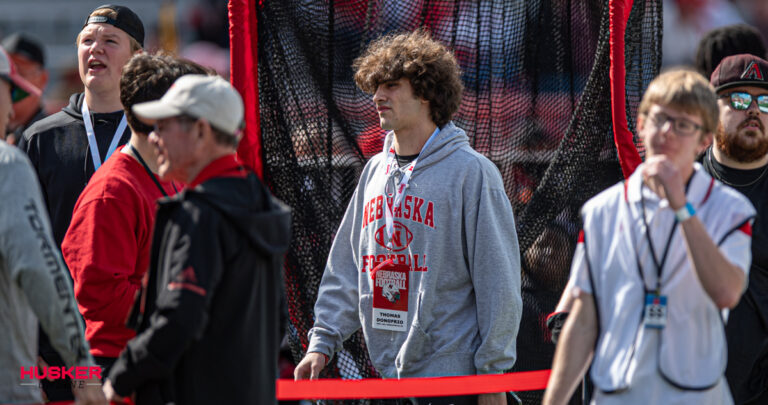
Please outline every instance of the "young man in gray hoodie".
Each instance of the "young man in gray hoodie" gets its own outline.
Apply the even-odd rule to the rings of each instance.
[[[463,375],[499,373],[512,367],[516,358],[516,339],[521,315],[520,258],[513,213],[498,170],[489,160],[471,148],[465,133],[450,121],[459,106],[462,89],[458,65],[452,53],[422,30],[407,34],[385,37],[371,44],[364,54],[355,61],[355,81],[362,90],[373,95],[382,128],[388,130],[383,151],[368,162],[334,240],[315,306],[315,324],[309,333],[310,341],[307,354],[294,371],[296,379],[315,378],[349,336],[362,327],[373,366],[386,378]],[[419,403],[463,403],[502,404],[506,401],[503,393],[457,398],[419,399]]]
[[[100,371],[91,357],[64,264],[51,235],[51,229],[40,189],[29,160],[20,150],[0,140],[0,199],[4,202],[0,213],[0,309],[0,375],[0,403],[42,403],[40,381],[46,377],[56,379],[67,373],[73,378],[72,389],[78,404],[103,404],[107,402],[101,391]],[[41,95],[40,90],[19,75],[6,52],[0,47],[0,134],[4,134],[9,120],[13,118],[12,104],[31,94]],[[39,365],[37,356],[38,320],[50,338],[51,344],[64,359],[66,366],[48,367]]]

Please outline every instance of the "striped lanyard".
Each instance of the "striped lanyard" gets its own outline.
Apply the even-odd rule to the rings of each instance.
[[[98,145],[96,141],[95,133],[87,103],[83,99],[81,110],[94,166],[94,171],[98,170],[101,166],[102,162],[99,152]],[[106,155],[104,161],[106,161],[116,149],[124,131],[125,131],[127,124],[125,114],[123,114],[122,118],[114,135],[110,144]]]
[[[387,237],[387,247],[392,248],[392,236],[394,232],[393,210],[399,206],[403,199],[411,176],[420,156],[440,131],[439,126],[431,135],[424,145],[416,158],[406,167],[401,169],[398,164],[396,158],[395,149],[391,145],[387,153],[387,159],[385,169],[385,174],[387,177],[385,187],[385,197],[383,202],[384,206]],[[388,205],[388,197],[393,197],[392,204],[392,211]],[[397,172],[402,175],[400,181],[396,185]],[[389,191],[390,180],[393,185],[393,192]]]

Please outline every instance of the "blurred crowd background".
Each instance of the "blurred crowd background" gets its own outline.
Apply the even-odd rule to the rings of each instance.
[[[49,81],[45,89],[45,110],[49,113],[57,111],[66,104],[69,94],[83,90],[78,76],[74,41],[89,10],[110,1],[120,5],[120,0],[0,0],[0,39],[16,32],[21,32],[39,41],[44,47],[45,67],[49,73]],[[144,21],[147,32],[146,50],[164,49],[215,69],[225,78],[229,78],[229,52],[227,0],[124,0]],[[768,0],[664,0],[663,68],[693,64],[697,43],[706,32],[717,27],[738,23],[747,23],[761,31],[764,37],[768,38]]]
[[[664,0],[663,5],[664,9],[663,18],[664,22],[662,68],[680,65],[692,65],[699,40],[705,33],[715,28],[731,24],[744,23],[751,25],[759,30],[764,38],[768,38],[768,1],[764,0]]]

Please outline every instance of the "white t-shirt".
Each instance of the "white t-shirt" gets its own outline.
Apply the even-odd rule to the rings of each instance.
[[[594,401],[601,404],[666,403],[727,404],[733,401],[723,376],[727,357],[723,321],[717,307],[704,290],[692,268],[680,225],[676,224],[673,209],[643,184],[639,167],[627,182],[617,184],[588,201],[583,208],[584,232],[574,257],[570,281],[576,293],[582,291],[596,296],[599,334],[590,375],[596,387]],[[687,188],[687,199],[694,207],[697,215],[726,258],[747,273],[751,259],[751,222],[756,212],[750,202],[738,192],[715,181],[697,165]],[[643,312],[646,290],[656,290],[658,262],[662,264],[660,291],[667,299],[666,327],[659,330],[643,326]],[[646,234],[646,222],[657,260],[653,258]],[[642,215],[644,204],[645,222]]]

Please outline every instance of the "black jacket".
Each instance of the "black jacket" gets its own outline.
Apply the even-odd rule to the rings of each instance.
[[[68,105],[58,112],[36,122],[25,131],[18,144],[19,148],[27,154],[36,170],[51,221],[55,242],[60,246],[69,225],[76,201],[94,172],[94,168],[81,111],[84,95],[80,93],[71,95]],[[110,143],[123,115],[122,110],[111,113],[92,113],[96,138],[102,160],[106,154]],[[127,126],[118,145],[124,145],[130,138],[131,131]]]
[[[109,377],[117,393],[124,396],[136,391],[137,404],[207,404],[222,403],[266,404],[275,403],[275,380],[277,376],[277,356],[282,332],[279,327],[279,310],[283,286],[281,274],[283,257],[290,243],[290,211],[274,199],[254,174],[250,173],[246,178],[213,178],[195,188],[160,202],[156,218],[148,285],[142,298],[144,309],[138,321],[138,336],[130,341],[111,370]]]
[[[16,140],[16,145],[20,141],[23,136],[23,133],[36,122],[42,120],[48,116],[44,110],[42,104],[38,109],[36,113],[24,124],[19,126],[12,132]]]

